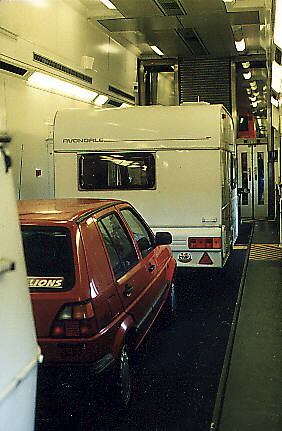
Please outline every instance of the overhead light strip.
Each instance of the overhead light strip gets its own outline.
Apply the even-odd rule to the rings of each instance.
[[[117,8],[110,2],[112,1],[106,0],[100,0],[100,2],[104,4],[107,8],[113,10]]]
[[[271,104],[272,104],[277,108],[279,108],[279,101],[272,96],[271,97]]]
[[[109,98],[108,96],[100,94],[94,101],[94,104],[97,106],[101,106],[105,104]]]
[[[154,45],[150,45],[151,49],[159,55],[161,56],[165,54],[158,48],[158,47]]]
[[[27,80],[28,84],[34,87],[53,92],[66,96],[73,97],[77,99],[82,100],[86,102],[90,102],[94,100],[98,93],[78,86],[67,82],[62,80],[40,72],[34,72]]]
[[[273,61],[272,64],[272,81],[271,85],[273,89],[276,93],[280,93],[281,92],[282,78],[282,66],[281,66],[275,61]]]

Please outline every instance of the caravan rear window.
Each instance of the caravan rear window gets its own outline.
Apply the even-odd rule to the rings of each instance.
[[[79,178],[79,190],[106,190],[121,189],[125,190],[136,189],[155,189],[155,156],[153,153],[141,152],[125,152],[121,153],[101,153],[81,154],[78,156]]]

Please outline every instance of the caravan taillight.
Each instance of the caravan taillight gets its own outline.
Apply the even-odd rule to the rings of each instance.
[[[220,249],[222,246],[222,242],[220,237],[190,237],[188,240],[188,245],[190,249]]]

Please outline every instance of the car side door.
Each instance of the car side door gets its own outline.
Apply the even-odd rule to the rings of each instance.
[[[168,289],[166,265],[167,261],[170,257],[169,248],[156,246],[156,242],[155,237],[140,215],[131,207],[124,207],[119,209],[129,228],[133,235],[138,247],[143,260],[144,268],[144,272],[143,276],[146,281],[146,293],[145,291],[143,301],[151,306],[152,319],[158,311],[161,303]]]
[[[145,304],[140,300],[146,287],[146,280],[144,280],[144,264],[136,245],[121,217],[116,211],[113,211],[97,219],[97,223],[107,254],[115,282],[117,291],[126,312],[131,313],[136,321],[139,322],[143,319],[145,313],[147,312]]]

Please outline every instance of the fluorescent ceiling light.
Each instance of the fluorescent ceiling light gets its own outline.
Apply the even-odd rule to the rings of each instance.
[[[278,100],[277,100],[273,97],[271,97],[271,102],[274,106],[278,108],[279,107],[279,103]]]
[[[91,102],[96,97],[98,93],[78,86],[67,82],[60,79],[55,78],[40,72],[34,72],[27,80],[28,84],[35,87],[49,91],[53,91],[62,95],[73,97],[87,102]]]
[[[251,77],[251,72],[246,72],[248,73],[243,73],[243,77],[246,79],[250,79]]]
[[[101,106],[106,103],[106,102],[109,98],[109,97],[104,95],[100,95],[95,99],[94,104],[98,106]]]
[[[110,2],[112,1],[106,0],[100,0],[107,8],[112,9],[116,9],[116,7]]]
[[[245,69],[250,67],[250,62],[246,61],[248,62],[242,62],[243,69],[244,67]]]
[[[242,52],[240,51],[244,51],[246,46],[245,47],[245,42],[244,38],[239,41],[235,41],[235,44],[237,51]]]
[[[154,51],[159,55],[164,55],[164,53],[156,46],[150,46],[153,51]]]
[[[132,107],[133,105],[127,103],[123,103],[122,102],[121,107]]]
[[[272,64],[272,81],[271,85],[274,90],[276,93],[280,93],[281,89],[282,77],[282,66],[281,66],[275,61],[273,61]]]
[[[276,0],[276,9],[275,13],[274,30],[274,42],[282,51],[282,1],[280,0]]]

